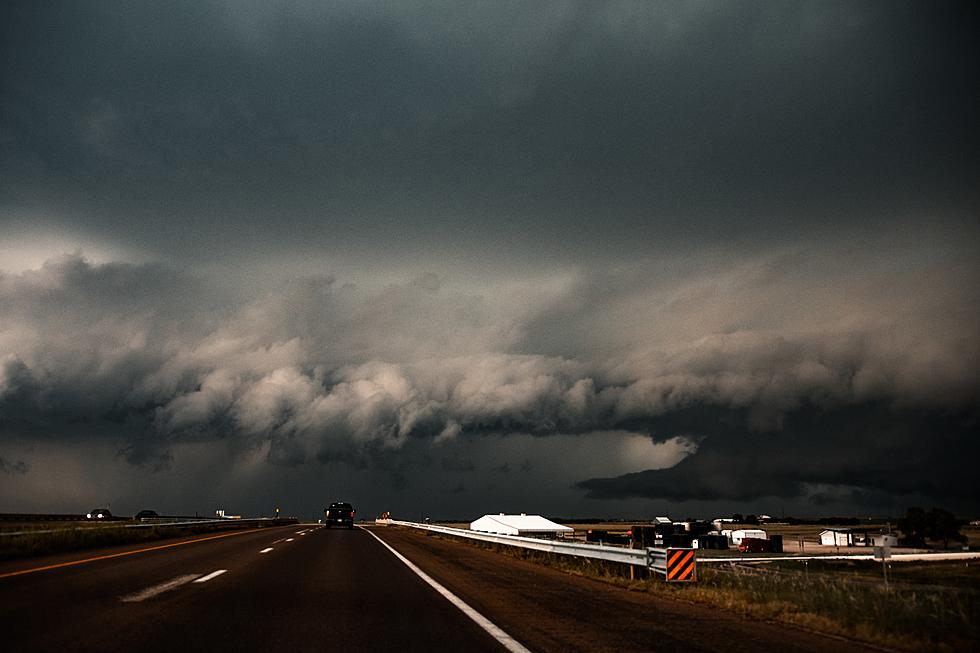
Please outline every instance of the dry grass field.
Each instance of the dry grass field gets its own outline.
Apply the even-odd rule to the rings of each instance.
[[[873,561],[791,561],[763,564],[699,565],[697,583],[686,585],[668,585],[659,576],[631,578],[626,566],[452,538],[463,545],[487,547],[507,555],[558,568],[570,573],[594,577],[636,591],[655,592],[727,609],[753,619],[784,622],[803,628],[849,638],[901,651],[980,651],[980,562],[893,563],[888,566],[889,582],[885,586],[881,564]],[[781,534],[816,538],[823,527],[790,527]],[[574,527],[613,529],[622,524],[598,523]],[[865,554],[868,548],[858,547]]]

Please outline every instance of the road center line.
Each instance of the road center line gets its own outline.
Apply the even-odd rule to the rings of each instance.
[[[169,581],[150,587],[138,592],[120,597],[121,602],[140,602],[176,588],[197,578],[198,574],[190,574],[176,577]]]
[[[476,623],[509,651],[513,653],[531,653],[528,649],[462,600],[442,585],[429,576],[413,563],[368,529],[358,526],[357,527],[366,532],[379,542],[412,571]]]
[[[198,578],[192,582],[196,583],[203,583],[208,581],[227,572],[227,569],[219,569],[205,576]]]
[[[273,547],[269,547],[260,551],[261,554],[264,554],[273,551]]]
[[[126,556],[157,550],[239,535],[264,530],[260,528],[239,531],[167,544],[129,551],[61,563],[0,574],[0,578],[4,578],[65,567],[79,565],[100,560]]]

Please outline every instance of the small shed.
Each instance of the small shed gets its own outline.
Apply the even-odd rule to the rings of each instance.
[[[820,541],[821,545],[832,546],[854,546],[853,532],[849,529],[826,529],[820,532]]]
[[[470,530],[489,533],[508,535],[538,537],[556,537],[560,535],[572,534],[574,529],[551,521],[539,515],[528,515],[524,513],[517,515],[509,515],[500,513],[496,515],[486,515],[470,523]]]
[[[879,547],[883,546],[888,547],[898,547],[898,537],[893,534],[874,534],[869,537],[871,545]]]

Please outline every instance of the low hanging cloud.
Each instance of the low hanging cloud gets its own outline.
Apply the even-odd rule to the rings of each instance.
[[[28,440],[112,439],[128,462],[160,469],[172,463],[171,448],[181,443],[224,441],[233,452],[265,451],[268,464],[295,465],[340,460],[359,467],[383,466],[409,443],[429,446],[445,470],[505,468],[499,462],[448,458],[437,451],[444,442],[481,436],[634,433],[676,444],[688,454],[674,467],[581,481],[579,487],[594,498],[742,499],[766,496],[800,496],[814,487],[851,486],[866,490],[970,499],[977,495],[975,476],[966,461],[977,460],[978,288],[957,263],[883,264],[882,269],[857,275],[826,252],[789,251],[767,256],[720,255],[693,274],[679,262],[649,262],[601,273],[574,272],[559,280],[490,280],[479,293],[430,274],[378,288],[362,288],[325,277],[298,279],[262,296],[235,299],[204,280],[155,265],[93,264],[77,254],[50,260],[38,269],[0,276],[0,433]],[[26,473],[28,465],[4,461],[4,472]]]
[[[30,466],[25,461],[21,460],[11,461],[1,456],[0,457],[0,473],[8,475],[15,474],[25,474],[30,470]]]

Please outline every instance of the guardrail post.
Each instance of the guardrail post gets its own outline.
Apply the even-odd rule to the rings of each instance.
[[[665,553],[663,549],[648,547],[645,549],[646,555],[646,565],[648,570],[661,574],[665,574]]]

